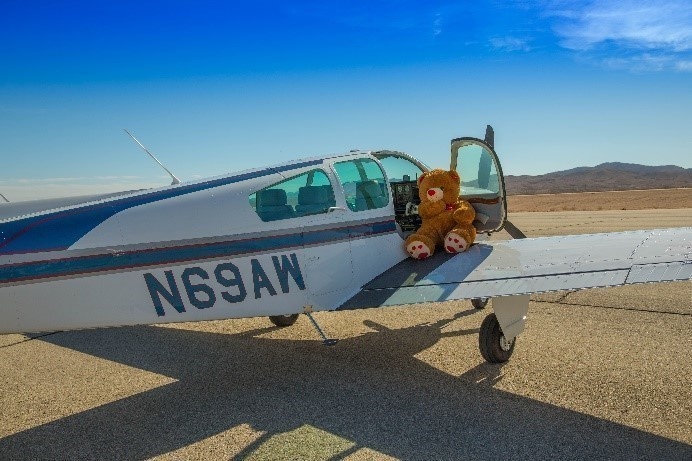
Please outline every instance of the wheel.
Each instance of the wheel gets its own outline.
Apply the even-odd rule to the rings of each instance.
[[[269,316],[269,320],[275,325],[279,327],[287,327],[293,325],[299,317],[299,314],[290,314],[292,315],[287,315]]]
[[[471,299],[472,306],[477,309],[483,309],[487,306],[489,299],[490,298],[475,298]]]
[[[510,341],[506,340],[502,332],[498,321],[495,314],[491,313],[485,318],[481,325],[479,335],[479,347],[481,354],[486,361],[490,363],[499,363],[506,362],[512,355],[516,342],[516,338]]]

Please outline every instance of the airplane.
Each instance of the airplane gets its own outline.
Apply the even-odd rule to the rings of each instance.
[[[491,299],[492,311],[482,322],[479,333],[479,352],[490,364],[508,361],[527,320],[530,294],[640,283],[688,280],[692,279],[692,227],[570,236],[528,238],[508,220],[506,193],[502,169],[494,147],[494,131],[488,124],[484,138],[462,137],[451,140],[451,168],[461,175],[461,196],[476,209],[477,241],[461,254],[438,253],[422,261],[410,259],[403,240],[420,226],[417,177],[431,168],[409,154],[391,150],[361,151],[311,158],[189,182],[175,181],[168,187],[107,194],[0,204],[0,334],[267,316],[278,328],[292,325],[301,313],[306,314],[328,346],[337,343],[325,335],[311,313],[467,299],[479,310]],[[495,242],[484,238],[505,228],[514,239]]]

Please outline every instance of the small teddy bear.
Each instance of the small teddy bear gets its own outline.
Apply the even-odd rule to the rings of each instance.
[[[449,253],[459,253],[467,250],[474,241],[476,236],[476,230],[472,223],[475,218],[475,210],[469,202],[460,199],[460,177],[456,171],[447,171],[438,169],[423,173],[418,179],[420,203],[417,211],[422,219],[422,224],[418,230],[407,238],[405,242],[405,248],[413,259],[424,259],[434,254],[436,247],[441,246]]]

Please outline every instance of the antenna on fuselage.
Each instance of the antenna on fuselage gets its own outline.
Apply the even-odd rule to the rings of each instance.
[[[0,197],[7,203],[11,203],[10,202],[4,195],[0,193]]]
[[[180,184],[182,182],[167,168],[141,143],[126,129],[122,129],[150,156],[150,157],[157,163],[170,175],[173,180],[171,184],[172,185]]]

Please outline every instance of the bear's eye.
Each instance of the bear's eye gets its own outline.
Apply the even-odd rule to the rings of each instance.
[[[440,187],[441,191],[444,191],[444,187]]]

